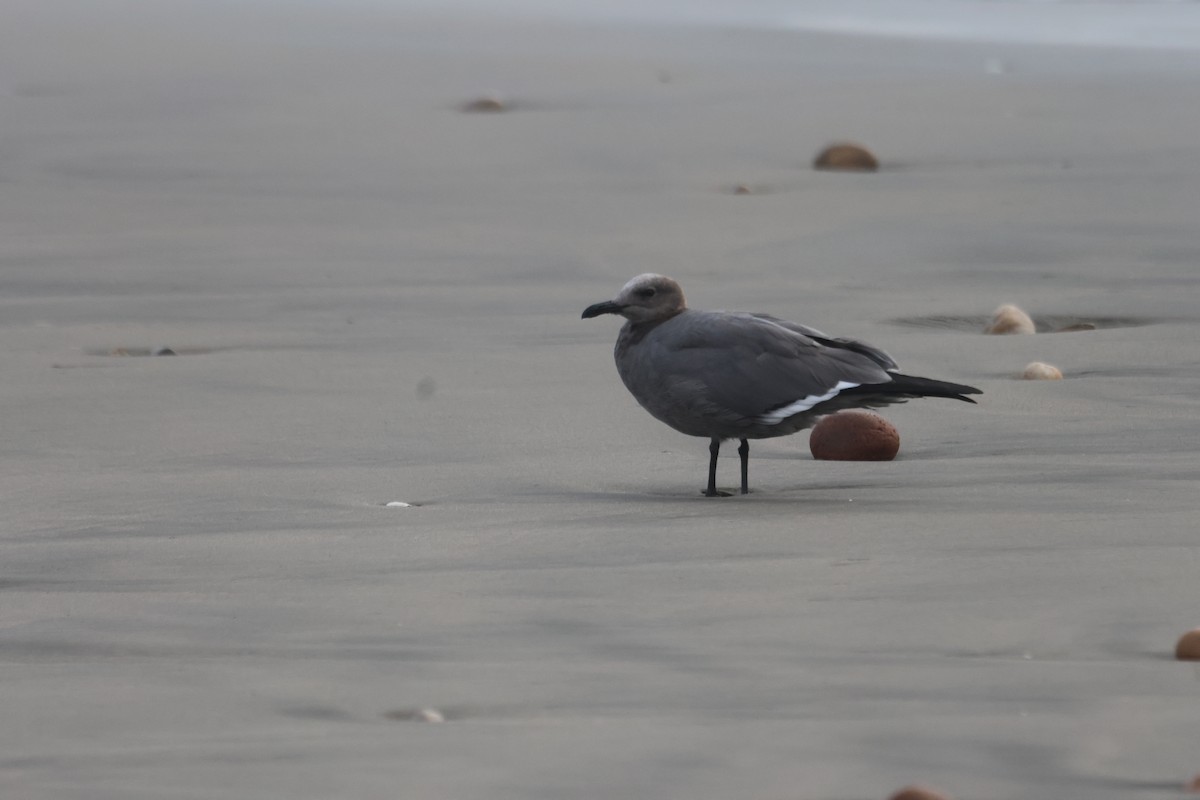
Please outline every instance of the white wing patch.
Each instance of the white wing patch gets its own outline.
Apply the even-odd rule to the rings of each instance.
[[[783,407],[759,416],[759,423],[769,425],[775,425],[796,414],[809,410],[818,404],[831,399],[844,390],[856,387],[860,384],[840,380],[836,385],[822,395],[811,395],[795,401]]]

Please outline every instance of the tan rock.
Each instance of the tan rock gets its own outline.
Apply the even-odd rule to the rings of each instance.
[[[462,111],[470,113],[498,113],[508,110],[508,106],[500,100],[494,97],[486,96],[467,102],[460,107]]]
[[[1015,305],[1005,304],[996,309],[990,322],[983,333],[996,335],[1013,334],[1033,334],[1037,330],[1030,316]]]
[[[1025,380],[1063,380],[1062,372],[1055,366],[1042,362],[1031,362],[1024,369],[1020,377]]]
[[[845,142],[830,144],[816,156],[813,162],[813,169],[831,171],[850,171],[873,172],[878,170],[879,165],[875,156],[865,148],[857,144]]]

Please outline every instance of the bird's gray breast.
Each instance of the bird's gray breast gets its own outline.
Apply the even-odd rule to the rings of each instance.
[[[623,327],[614,350],[616,365],[622,381],[640,405],[656,418],[682,433],[706,437],[717,435],[728,436],[733,433],[716,434],[713,427],[737,429],[737,419],[711,402],[709,381],[713,376],[696,369],[695,354],[689,354],[687,346],[687,326],[680,324],[682,314],[665,321],[650,323],[628,323]]]

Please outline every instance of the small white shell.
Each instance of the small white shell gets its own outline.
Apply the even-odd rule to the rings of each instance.
[[[413,722],[442,723],[446,721],[445,715],[436,708],[402,708],[388,711],[383,714],[384,718],[394,721]]]
[[[403,508],[412,507],[412,504],[402,501],[390,501],[385,504],[385,507],[394,507]]]

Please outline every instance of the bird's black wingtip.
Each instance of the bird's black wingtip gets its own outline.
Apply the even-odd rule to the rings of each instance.
[[[966,395],[979,395],[983,394],[982,390],[975,387],[965,386],[958,386],[959,393],[953,397],[956,399],[973,404],[977,404],[975,400],[965,396]]]
[[[841,393],[857,395],[874,394],[913,397],[936,397],[954,399],[975,404],[975,401],[965,396],[971,394],[982,394],[981,390],[975,387],[893,372],[889,372],[890,381],[880,384],[866,384],[846,390]]]

